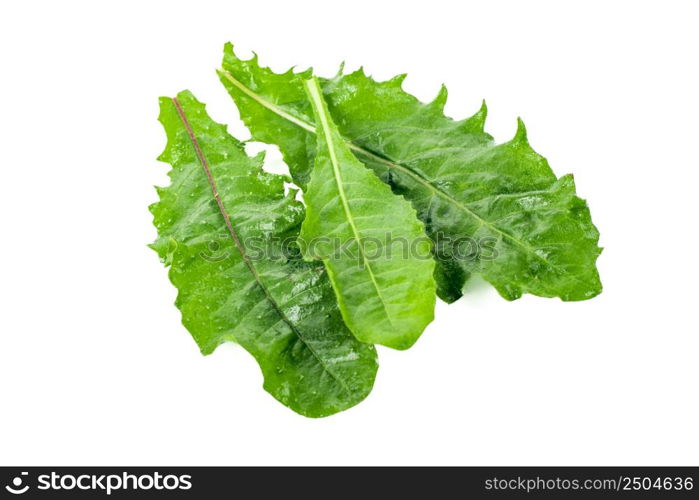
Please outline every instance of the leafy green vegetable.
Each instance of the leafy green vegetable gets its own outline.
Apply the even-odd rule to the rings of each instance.
[[[303,205],[294,200],[294,191],[284,195],[284,177],[262,171],[263,156],[248,158],[241,143],[226,133],[226,127],[210,120],[202,104],[186,91],[173,98],[160,98],[160,118],[169,141],[160,159],[172,165],[170,186],[158,189],[160,200],[150,207],[159,236],[152,246],[169,269],[169,277],[178,290],[176,304],[182,313],[182,320],[204,354],[209,354],[224,341],[236,341],[256,358],[263,372],[265,389],[282,403],[308,417],[327,416],[355,405],[367,396],[371,389],[377,368],[376,353],[372,346],[358,342],[342,322],[323,264],[303,262],[297,250],[285,248],[286,243],[295,241],[304,215]],[[258,255],[260,247],[266,249],[263,256]]]
[[[429,240],[425,237],[423,227],[410,203],[397,196],[351,153],[330,117],[316,78],[306,81],[306,89],[316,117],[318,152],[304,197],[307,207],[307,214],[302,226],[301,238],[305,243],[318,242],[315,252],[305,248],[306,257],[322,259],[328,271],[346,324],[359,340],[405,350],[413,344],[433,317],[435,304],[434,262],[431,257]]]
[[[599,234],[592,222],[586,202],[576,196],[572,175],[557,179],[545,159],[532,150],[522,121],[513,140],[496,146],[484,129],[486,113],[485,105],[469,119],[455,121],[442,114],[447,95],[444,87],[433,102],[424,104],[402,90],[403,74],[385,82],[376,82],[360,70],[346,75],[341,72],[332,79],[319,79],[331,115],[347,145],[360,160],[413,204],[429,235],[433,239],[437,264],[435,275],[439,296],[449,303],[460,298],[465,281],[474,273],[482,274],[508,301],[518,298],[524,293],[567,300],[584,300],[597,295],[602,289],[595,263],[601,250],[597,245]],[[303,188],[308,184],[316,149],[314,117],[302,83],[311,75],[311,71],[277,74],[259,65],[256,56],[249,60],[241,60],[234,54],[232,45],[226,44],[220,78],[239,108],[241,117],[251,131],[253,139],[279,145],[296,183]]]

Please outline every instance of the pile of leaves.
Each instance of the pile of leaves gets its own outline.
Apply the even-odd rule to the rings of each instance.
[[[159,236],[151,246],[169,269],[169,278],[178,290],[176,303],[183,322],[205,355],[224,342],[236,342],[253,355],[262,369],[265,389],[283,404],[306,417],[328,416],[357,404],[370,393],[378,367],[375,344],[403,350],[413,345],[433,318],[436,296],[449,303],[461,297],[465,282],[478,274],[510,301],[525,293],[571,301],[590,299],[602,290],[595,263],[601,250],[586,202],[577,196],[572,175],[557,178],[544,158],[531,149],[522,120],[512,141],[497,145],[485,130],[486,105],[470,118],[456,121],[444,115],[446,87],[427,105],[401,89],[405,74],[380,83],[360,71],[327,78],[314,76],[313,71],[275,73],[254,58],[242,60],[227,43],[219,76],[255,141],[278,145],[292,177],[269,173],[263,169],[264,155],[247,156],[244,145],[208,116],[204,106],[188,90],[160,101],[160,120],[167,135],[167,146],[159,159],[172,165],[169,187],[157,188],[159,201],[150,207]]]

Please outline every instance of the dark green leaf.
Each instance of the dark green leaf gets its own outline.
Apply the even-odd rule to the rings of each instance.
[[[306,251],[307,257],[323,259],[332,281],[345,322],[359,340],[405,350],[413,345],[434,315],[435,300],[434,263],[430,253],[430,242],[410,203],[397,196],[353,155],[343,140],[329,115],[316,78],[305,83],[318,125],[317,134],[318,152],[304,197],[308,208],[300,236],[309,248],[315,240],[314,251]]]
[[[349,408],[365,398],[371,390],[377,368],[376,353],[372,346],[358,342],[343,323],[326,271],[321,263],[302,261],[295,243],[304,215],[303,205],[294,200],[294,191],[284,195],[284,178],[262,171],[263,156],[249,158],[238,141],[226,133],[226,127],[212,121],[201,104],[188,92],[181,92],[176,99],[160,98],[160,118],[167,134],[168,144],[160,159],[172,165],[170,186],[158,189],[160,201],[151,206],[159,236],[152,246],[169,269],[169,277],[178,290],[176,305],[181,310],[183,322],[205,354],[209,354],[222,342],[235,340],[255,357],[263,372],[265,389],[285,405],[306,416],[321,417]]]
[[[484,105],[473,117],[456,122],[442,114],[447,95],[444,87],[433,102],[425,105],[401,89],[404,74],[385,82],[376,82],[361,71],[319,80],[330,112],[348,146],[361,161],[412,203],[435,245],[436,277],[439,296],[450,303],[460,297],[464,283],[474,273],[480,274],[496,288],[503,297],[513,300],[525,293],[568,300],[584,300],[597,295],[602,289],[595,263],[601,250],[597,245],[599,234],[593,224],[585,201],[577,197],[571,175],[557,179],[545,159],[532,149],[521,121],[515,139],[497,146],[484,130],[486,110]],[[254,139],[279,145],[296,183],[303,187],[307,184],[315,155],[315,126],[311,107],[304,94],[303,83],[311,72],[277,74],[258,64],[256,57],[249,60],[238,59],[229,43],[225,49],[221,79],[238,106],[242,118],[250,129]]]

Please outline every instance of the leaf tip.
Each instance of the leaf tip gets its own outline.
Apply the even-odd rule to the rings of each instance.
[[[487,118],[488,110],[487,105],[485,99],[483,99],[480,107],[473,117],[475,121],[479,127],[482,133],[485,129],[485,123]]]
[[[343,74],[346,62],[344,61],[342,61],[339,66],[336,76],[336,78],[341,77]]]
[[[267,151],[263,150],[255,154],[255,155],[252,159],[258,167],[262,167],[265,161]]]
[[[443,111],[445,105],[448,97],[448,91],[445,85],[443,83],[438,91],[437,95],[430,104],[430,106],[440,111]]]
[[[488,110],[485,100],[482,100],[480,108],[471,116],[459,122],[459,129],[469,132],[485,133],[485,126]]]
[[[487,115],[488,110],[487,105],[485,99],[483,99],[480,107],[476,114],[479,115],[483,115],[484,118],[484,120]]]
[[[517,129],[514,137],[512,142],[528,143],[528,139],[527,132],[525,125],[521,117],[517,117]]]
[[[407,76],[407,73],[403,73],[397,75],[390,79],[387,83],[390,86],[397,88],[401,88],[402,85]]]

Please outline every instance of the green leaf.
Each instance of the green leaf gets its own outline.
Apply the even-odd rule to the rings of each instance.
[[[322,264],[304,262],[295,243],[304,215],[303,206],[294,199],[295,191],[284,194],[284,177],[262,171],[263,156],[251,158],[245,154],[242,144],[226,133],[226,127],[211,120],[202,104],[186,91],[173,98],[160,98],[160,119],[167,134],[167,146],[159,159],[172,165],[170,186],[158,189],[160,200],[150,207],[159,234],[152,246],[169,269],[169,277],[178,290],[176,305],[181,310],[183,323],[193,336],[204,354],[209,354],[222,342],[235,340],[256,358],[264,376],[264,388],[281,402],[297,412],[310,417],[327,416],[355,405],[367,396],[371,389],[377,368],[376,353],[372,346],[358,342],[342,321],[327,274]]]
[[[460,298],[464,284],[472,274],[480,274],[508,300],[517,299],[524,293],[567,300],[584,300],[597,295],[602,289],[595,263],[601,250],[597,244],[599,236],[584,200],[577,198],[572,177],[556,178],[545,159],[531,149],[521,120],[514,140],[496,145],[484,130],[486,111],[485,105],[472,117],[457,122],[443,115],[447,94],[444,86],[432,103],[424,104],[402,90],[403,75],[378,83],[360,71],[319,80],[329,110],[344,140],[355,155],[398,193],[410,200],[434,242],[438,295],[449,303]],[[226,44],[221,79],[238,106],[242,118],[251,131],[253,139],[279,145],[297,185],[306,186],[315,154],[314,119],[309,105],[303,94],[303,82],[310,72],[277,74],[259,65],[256,58],[242,60],[235,56],[231,44]]]
[[[346,324],[359,340],[405,350],[413,345],[434,315],[435,300],[434,263],[430,253],[431,244],[410,203],[397,196],[353,155],[346,145],[329,115],[316,78],[306,81],[306,89],[316,117],[318,152],[304,197],[307,213],[301,232],[306,257],[322,259],[328,271]]]

